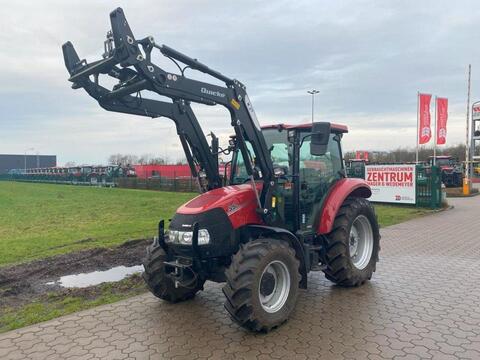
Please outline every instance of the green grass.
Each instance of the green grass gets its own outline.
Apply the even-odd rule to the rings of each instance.
[[[173,215],[177,207],[192,198],[196,194],[108,188],[0,181],[0,266],[70,252],[76,250],[102,246],[107,247],[122,243],[129,239],[153,236],[156,232],[156,226],[160,218],[168,219]],[[381,227],[403,222],[431,211],[407,206],[375,205]]]
[[[110,246],[122,243],[129,239],[155,236],[158,220],[171,218],[178,206],[192,198],[196,194],[108,188],[0,181],[0,266],[69,252],[81,249],[103,246]]]
[[[432,212],[432,209],[421,208],[417,208],[413,206],[403,205],[392,205],[376,204],[374,205],[380,227],[384,227],[404,222],[414,218],[422,216]]]
[[[110,303],[111,303],[146,292],[146,288],[143,281],[139,275],[133,275],[119,282],[102,284],[88,290],[80,289],[75,289],[58,293],[50,293],[25,305],[13,308],[0,308],[0,333],[27,326],[49,320],[75,312]]]

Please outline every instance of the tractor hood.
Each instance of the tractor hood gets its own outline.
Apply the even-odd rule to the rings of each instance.
[[[262,223],[260,216],[256,212],[257,204],[256,197],[251,184],[247,184],[227,186],[209,191],[198,196],[188,202],[177,209],[177,214],[190,215],[199,215],[212,209],[218,208],[223,209],[231,221],[233,228],[237,228],[247,224],[258,224]],[[257,190],[261,192],[262,184],[260,181],[257,185]]]

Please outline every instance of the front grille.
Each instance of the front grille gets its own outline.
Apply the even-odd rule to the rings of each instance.
[[[215,208],[198,214],[175,214],[170,223],[169,229],[181,231],[191,231],[195,223],[199,223],[199,229],[207,229],[210,234],[210,243],[207,245],[199,245],[199,250],[203,256],[208,257],[217,256],[221,256],[229,253],[234,244],[233,237],[233,227],[227,215],[223,209],[219,208]],[[167,244],[177,253],[187,256],[192,256],[192,250],[191,245]]]

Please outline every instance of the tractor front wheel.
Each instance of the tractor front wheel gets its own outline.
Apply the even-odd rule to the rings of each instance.
[[[226,285],[222,288],[226,298],[225,307],[233,320],[241,326],[252,331],[262,331],[266,332],[278,326],[287,320],[295,305],[297,297],[300,278],[299,269],[299,262],[295,256],[295,252],[286,241],[273,239],[261,238],[241,245],[239,251],[233,256],[231,265],[225,273],[226,277]]]
[[[198,291],[203,289],[204,281],[197,279],[187,287],[180,286],[176,287],[174,282],[171,277],[167,276],[165,269],[165,261],[167,260],[167,256],[164,250],[159,245],[154,243],[147,248],[147,254],[143,264],[144,266],[144,270],[143,277],[150,291],[157,297],[168,302],[175,303],[187,300],[193,298]]]
[[[376,265],[380,248],[380,239],[379,228],[374,210],[372,206],[368,200],[361,198],[347,198],[339,210],[334,222],[333,229],[326,237],[325,252],[325,262],[326,267],[324,271],[326,278],[341,286],[357,286],[363,284],[366,280],[370,280],[376,269]]]

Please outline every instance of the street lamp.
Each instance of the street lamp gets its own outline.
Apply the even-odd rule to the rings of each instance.
[[[314,101],[315,95],[319,93],[319,91],[315,89],[311,89],[313,90],[307,91],[308,94],[312,95],[312,115],[311,113],[312,121],[313,124],[314,120]]]
[[[24,172],[26,175],[27,163],[27,151],[34,151],[34,148],[29,148],[24,151]]]

